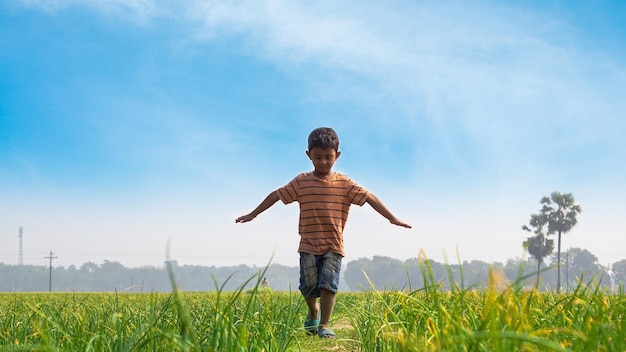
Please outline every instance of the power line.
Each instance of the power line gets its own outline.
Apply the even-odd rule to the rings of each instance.
[[[103,257],[109,257],[113,258],[128,257],[164,258],[166,254],[160,253],[136,252],[92,252],[94,251],[76,252],[73,251],[69,252],[62,251],[56,253],[62,255],[71,257],[80,256]],[[207,253],[172,253],[171,256],[178,258],[223,258],[246,259],[263,259],[268,257],[264,255],[245,255],[247,254],[234,255],[222,253],[223,254]],[[37,255],[47,254],[44,252],[32,252],[24,254],[26,257],[39,256]],[[4,251],[0,251],[0,256],[15,256],[14,252]],[[290,258],[294,256],[287,256],[289,257],[282,256],[282,258]],[[274,258],[281,258],[281,256],[274,256]],[[47,259],[49,257],[43,257]]]

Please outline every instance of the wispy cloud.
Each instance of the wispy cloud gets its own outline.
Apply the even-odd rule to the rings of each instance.
[[[275,62],[288,70],[304,66],[308,71],[313,66],[329,70],[346,72],[368,79],[397,104],[403,104],[409,118],[424,114],[434,120],[466,124],[470,131],[478,125],[484,128],[487,119],[504,128],[503,120],[546,121],[546,116],[557,123],[574,119],[587,119],[588,114],[577,114],[577,98],[586,97],[587,106],[602,105],[610,98],[592,93],[602,87],[590,86],[590,76],[604,75],[619,87],[624,84],[624,66],[577,48],[568,23],[525,8],[487,3],[421,3],[397,1],[391,6],[387,4],[327,1],[304,3],[281,0],[253,1],[192,1],[180,6],[154,0],[21,0],[25,5],[53,11],[72,6],[86,6],[108,13],[134,14],[135,18],[144,20],[163,15],[180,19],[196,39],[215,40],[230,37],[247,47],[250,54]],[[512,126],[512,131],[519,130],[519,126]]]
[[[436,133],[452,159],[469,145],[508,167],[510,161],[525,164],[541,153],[548,160],[584,150],[613,150],[617,139],[599,140],[598,136],[607,135],[617,137],[617,131],[625,131],[624,123],[619,115],[626,105],[615,92],[625,90],[624,66],[599,53],[591,53],[579,47],[570,24],[559,18],[527,9],[494,4],[460,3],[403,3],[399,6],[338,2],[297,3],[279,0],[260,2],[197,2],[196,20],[203,24],[199,30],[210,38],[226,34],[237,38],[250,48],[250,53],[274,62],[292,73],[306,75],[303,71],[320,68],[330,80],[325,84],[314,78],[310,87],[318,97],[352,100],[381,112],[381,124],[391,118],[397,123],[384,125],[406,131],[427,126],[430,132]],[[357,76],[354,82],[332,80],[332,74]],[[364,80],[369,83],[367,87],[360,86]],[[598,124],[599,113],[603,122]]]
[[[249,55],[274,63],[280,70],[301,80],[311,91],[312,99],[321,100],[353,101],[371,113],[366,116],[386,128],[408,133],[434,134],[448,158],[461,160],[465,148],[474,148],[484,154],[484,158],[507,162],[523,163],[542,151],[547,158],[557,158],[586,149],[610,150],[617,146],[618,136],[626,127],[618,113],[626,107],[618,92],[626,89],[625,66],[600,53],[587,52],[571,33],[578,30],[562,18],[528,8],[490,3],[394,2],[393,6],[375,3],[322,1],[305,3],[279,0],[257,1],[196,1],[175,5],[165,2],[145,0],[127,1],[47,1],[25,0],[25,4],[51,10],[83,5],[105,12],[133,15],[141,22],[159,16],[176,17],[185,28],[182,32],[192,40],[207,41],[228,39],[246,49]]]
[[[440,114],[438,104],[468,105],[475,109],[474,102],[499,98],[516,105],[528,105],[528,101],[543,99],[551,102],[550,96],[568,100],[577,90],[567,84],[575,79],[585,84],[585,75],[596,66],[583,52],[579,52],[569,39],[567,24],[554,20],[546,23],[542,16],[512,8],[474,5],[452,6],[431,3],[420,5],[406,4],[406,8],[326,2],[328,3],[302,4],[284,1],[250,2],[217,2],[200,2],[195,13],[204,24],[203,30],[214,35],[222,33],[237,34],[259,54],[269,59],[292,65],[303,63],[339,70],[345,70],[374,79],[393,95],[404,95],[408,97],[423,97],[433,116]]]
[[[138,23],[145,23],[162,14],[161,7],[156,1],[152,0],[17,0],[16,2],[23,6],[30,8],[43,10],[49,13],[56,13],[63,10],[74,7],[83,7],[92,9],[108,16],[119,16]]]

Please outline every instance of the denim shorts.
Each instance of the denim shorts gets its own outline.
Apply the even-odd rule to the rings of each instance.
[[[329,252],[323,255],[315,255],[307,253],[300,253],[300,284],[299,289],[305,298],[320,297],[322,288],[337,294],[342,260],[342,256],[333,252]]]

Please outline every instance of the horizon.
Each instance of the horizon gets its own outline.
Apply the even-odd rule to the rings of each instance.
[[[298,262],[289,264],[276,262],[271,257],[266,263],[262,265],[242,263],[236,263],[228,265],[210,265],[182,263],[176,258],[165,259],[159,264],[142,264],[135,266],[127,266],[122,262],[104,257],[100,258],[100,262],[94,261],[88,261],[80,263],[73,263],[69,265],[55,265],[55,260],[60,258],[53,252],[49,252],[45,258],[46,263],[42,264],[16,264],[0,262],[2,264],[13,266],[41,266],[47,268],[52,264],[53,268],[59,267],[66,269],[71,266],[78,268],[86,264],[90,264],[102,265],[108,262],[117,263],[128,269],[138,269],[152,267],[156,268],[165,266],[168,261],[176,262],[180,266],[191,265],[189,266],[220,267],[234,267],[242,265],[252,267],[266,267],[274,264],[289,267],[298,267]],[[431,261],[448,265],[456,265],[463,264],[467,262],[480,261],[490,265],[498,263],[504,265],[511,261],[518,261],[522,263],[537,261],[527,253],[523,256],[494,261],[484,261],[476,258],[464,259],[460,256],[450,257],[446,255],[442,255],[436,258],[432,258],[425,253],[421,253],[414,257],[402,258],[374,254],[373,256],[354,258],[343,261],[342,266],[351,262],[364,259],[373,260],[376,258],[387,258],[404,262],[414,260],[419,260],[425,258]],[[557,255],[556,250],[544,259],[543,264],[550,265],[554,263],[549,260]],[[589,251],[585,248],[572,247],[562,250],[562,255],[570,250],[574,250],[579,249],[585,251]],[[611,267],[600,262],[598,257],[598,264],[611,271]],[[615,262],[626,260],[626,258],[623,258]],[[50,260],[50,256],[53,256],[52,262]],[[588,252],[592,255],[595,256],[593,252]]]
[[[394,227],[368,206],[352,207],[345,231],[346,261],[375,255],[402,258],[417,257],[421,249],[431,258],[457,258],[490,262],[525,256],[522,243],[530,234],[520,229],[540,207],[539,200],[553,192],[572,193],[583,210],[573,231],[563,235],[563,248],[587,248],[604,266],[622,259],[626,239],[621,220],[626,212],[626,151],[622,144],[626,129],[626,3],[611,0],[599,3],[543,1],[509,4],[491,1],[438,3],[400,0],[381,4],[323,1],[305,5],[282,0],[245,2],[191,0],[182,4],[159,1],[7,0],[0,7],[0,263],[18,263],[18,227],[24,227],[24,264],[46,264],[50,250],[58,257],[53,264],[66,266],[106,257],[131,267],[163,262],[167,251],[182,264],[226,266],[233,262],[259,266],[271,260],[284,265],[298,265],[298,206],[277,204],[250,223],[235,224],[235,218],[251,211],[266,195],[312,167],[305,155],[307,135],[318,126],[332,126],[339,134],[341,155],[333,170],[346,174],[377,196],[398,217],[414,227],[410,230]]]

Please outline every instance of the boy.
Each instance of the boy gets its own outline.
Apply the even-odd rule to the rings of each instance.
[[[298,251],[300,255],[300,289],[308,307],[308,314],[304,326],[307,333],[324,338],[336,338],[334,332],[327,327],[335,304],[342,258],[344,257],[343,231],[351,204],[362,205],[367,203],[393,224],[407,228],[412,227],[394,216],[376,196],[357,184],[345,175],[331,171],[335,162],[340,156],[338,136],[332,128],[321,127],[312,131],[309,136],[306,154],[313,164],[314,168],[312,172],[301,173],[286,185],[272,192],[250,213],[236,219],[237,223],[248,222],[280,200],[285,204],[297,201],[300,207],[299,232],[301,238]],[[320,304],[316,303],[319,296]]]

